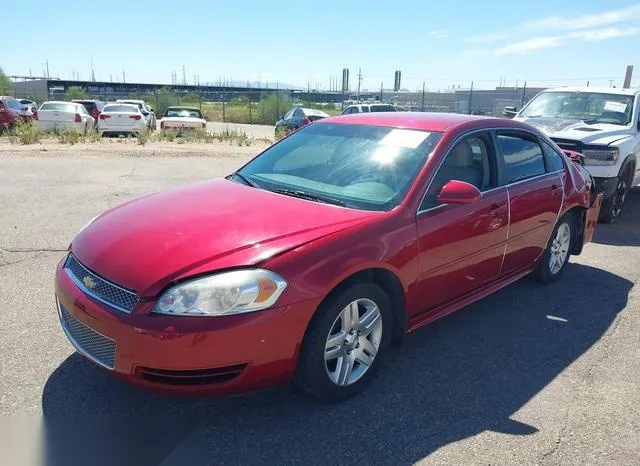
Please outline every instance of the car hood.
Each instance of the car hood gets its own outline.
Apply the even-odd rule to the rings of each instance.
[[[525,118],[517,117],[516,120],[523,121],[539,129],[552,138],[567,139],[581,142],[585,144],[607,145],[624,138],[630,136],[632,132],[629,127],[605,123],[593,124],[587,124],[582,121],[574,119],[567,119],[548,117]]]
[[[381,213],[355,210],[332,205],[308,201],[245,186],[228,180],[220,179],[144,196],[107,211],[79,233],[72,243],[71,251],[87,267],[108,280],[135,291],[142,296],[153,296],[170,282],[187,276],[225,268],[257,264],[301,245],[357,224]]]

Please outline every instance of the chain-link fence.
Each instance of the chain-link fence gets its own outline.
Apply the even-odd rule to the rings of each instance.
[[[15,97],[33,100],[39,104],[47,100],[97,99],[108,103],[120,99],[143,99],[160,115],[168,106],[190,106],[200,108],[210,121],[272,125],[293,106],[301,106],[321,110],[330,115],[339,114],[346,106],[357,103],[364,104],[378,102],[391,104],[404,111],[463,113],[496,116],[503,116],[505,107],[513,107],[517,110],[544,88],[553,86],[551,82],[544,85],[529,86],[525,83],[507,86],[502,82],[482,82],[481,86],[470,82],[466,89],[456,85],[445,89],[422,88],[414,91],[408,90],[394,91],[382,89],[374,91],[364,89],[348,92],[313,90],[290,90],[217,87],[198,88],[194,86],[183,86],[179,88],[163,88],[152,90],[142,89],[153,85],[122,85],[118,86],[90,85],[79,86],[57,85],[55,81],[50,81],[45,92],[37,92],[34,86],[29,89],[20,85],[29,83],[16,83]]]

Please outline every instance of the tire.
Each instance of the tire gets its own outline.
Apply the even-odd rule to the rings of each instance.
[[[547,246],[535,270],[532,274],[533,278],[544,283],[552,283],[558,280],[564,271],[571,255],[572,246],[575,236],[575,223],[571,214],[566,214],[557,221]],[[552,257],[555,258],[552,262]],[[560,264],[557,263],[560,259]]]
[[[603,204],[599,218],[599,220],[603,223],[611,224],[616,222],[621,217],[627,195],[630,187],[628,180],[627,170],[623,174],[618,177],[615,191],[612,197],[606,200]]]
[[[392,315],[389,297],[380,287],[372,283],[357,283],[331,296],[320,306],[307,330],[302,346],[294,379],[296,386],[319,400],[327,402],[339,402],[362,392],[376,376],[382,365],[392,339]],[[327,348],[330,336],[335,345]],[[352,319],[356,311],[358,315],[358,320]]]

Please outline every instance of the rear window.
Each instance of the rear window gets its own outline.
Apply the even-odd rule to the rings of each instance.
[[[196,109],[182,108],[170,108],[165,111],[164,117],[188,117],[204,119],[200,111]]]
[[[90,112],[98,107],[97,106],[94,102],[81,102],[81,105],[83,105],[85,109],[89,112]]]
[[[48,103],[43,103],[41,107],[40,106],[40,111],[54,111],[73,112],[77,111],[76,105],[71,103],[67,103],[59,102],[60,103],[53,102]]]
[[[121,112],[138,113],[138,107],[137,109],[135,105],[126,105],[122,104],[124,105],[106,105],[104,109],[103,108],[103,112]]]

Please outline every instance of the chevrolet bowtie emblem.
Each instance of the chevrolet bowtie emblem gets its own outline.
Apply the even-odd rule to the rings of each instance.
[[[96,283],[92,278],[92,277],[87,275],[81,280],[88,289],[92,289],[96,287]]]

